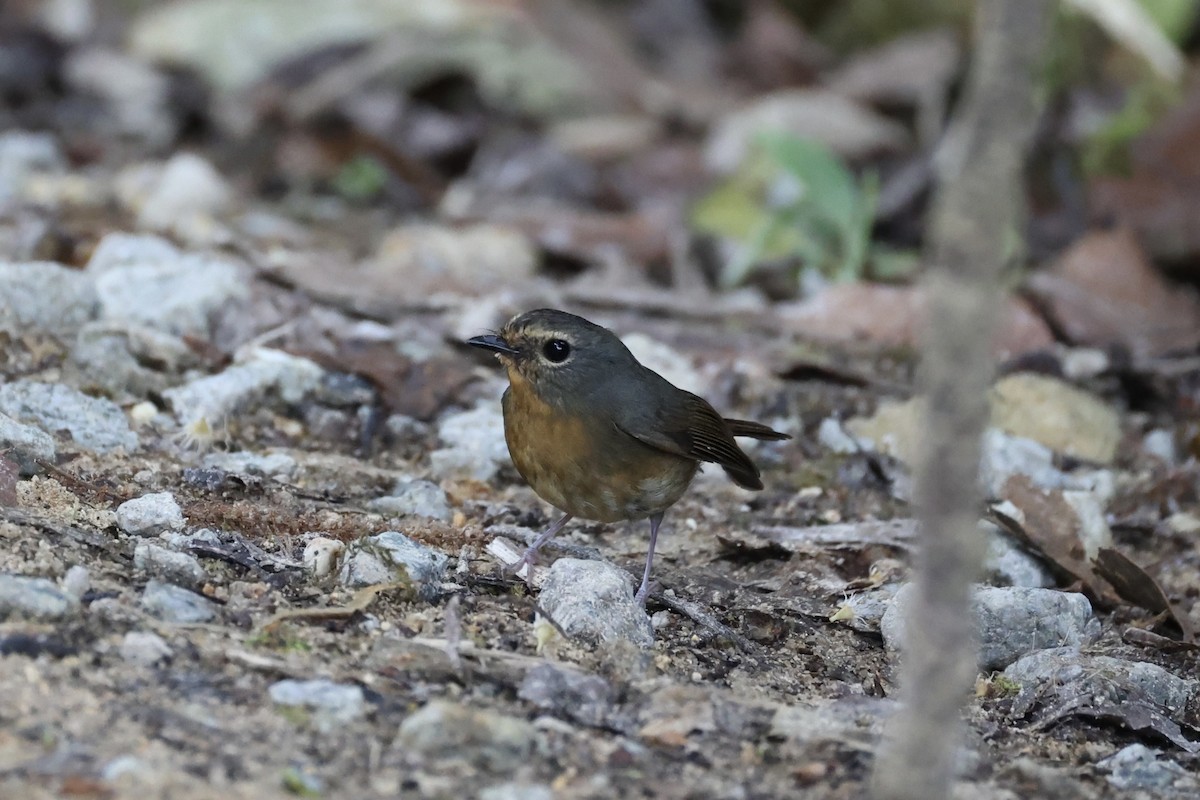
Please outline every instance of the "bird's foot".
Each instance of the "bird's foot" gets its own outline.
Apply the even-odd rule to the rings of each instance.
[[[533,586],[533,578],[535,569],[539,563],[539,549],[535,547],[529,547],[524,552],[520,559],[509,567],[510,571],[519,576],[522,570],[527,570],[523,579],[527,585]]]
[[[640,606],[644,608],[648,597],[650,593],[660,591],[661,585],[656,581],[648,582],[644,580],[635,595],[635,600]]]

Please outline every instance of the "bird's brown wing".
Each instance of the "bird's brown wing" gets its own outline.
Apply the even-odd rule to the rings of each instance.
[[[736,484],[744,488],[758,490],[763,488],[758,468],[736,443],[730,425],[702,398],[680,390],[679,395],[652,414],[641,414],[616,420],[617,426],[626,433],[654,448],[687,458],[719,464]],[[752,426],[757,424],[737,422],[743,426]],[[761,426],[766,432],[771,429]]]

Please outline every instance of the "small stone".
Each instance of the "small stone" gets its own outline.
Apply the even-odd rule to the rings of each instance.
[[[82,598],[90,588],[90,574],[88,569],[81,565],[72,565],[61,580],[61,588],[68,594],[78,599]]]
[[[123,324],[109,320],[90,322],[80,329],[71,352],[72,376],[79,375],[78,383],[88,389],[125,401],[159,394],[174,382],[173,376],[196,364],[196,354],[188,348],[184,340],[171,334],[145,326]],[[158,413],[156,405],[151,404],[142,421],[149,421]]]
[[[1053,588],[1056,584],[1056,580],[1043,563],[1023,549],[991,522],[982,521],[978,524],[988,538],[988,546],[984,561],[984,570],[990,584],[998,586],[1011,586],[1045,588]]]
[[[560,557],[547,571],[539,599],[540,606],[570,637],[584,640],[594,644],[628,641],[642,647],[650,647],[653,643],[652,627],[645,610],[635,601],[631,577],[622,570],[606,562]]]
[[[1141,790],[1146,791],[1161,790],[1174,788],[1181,793],[1189,789],[1193,792],[1200,788],[1200,782],[1189,776],[1186,770],[1179,764],[1162,757],[1162,753],[1137,742],[1127,746],[1110,756],[1097,762],[1096,766],[1108,772],[1108,782],[1119,789],[1127,791]]]
[[[201,587],[209,580],[209,575],[197,559],[186,553],[173,550],[148,542],[141,542],[136,546],[134,554],[134,567],[170,583],[187,588],[194,589]]]
[[[170,491],[144,495],[125,502],[118,506],[116,513],[117,524],[124,532],[137,536],[151,536],[167,531],[181,531],[186,524],[180,507]]]
[[[834,417],[826,417],[821,423],[818,429],[818,439],[821,444],[832,452],[839,454],[854,454],[864,449],[855,437],[849,434],[842,425],[841,421]]]
[[[1062,498],[1075,513],[1079,523],[1077,534],[1088,562],[1095,559],[1101,549],[1113,546],[1113,536],[1107,520],[1101,498],[1095,493],[1088,491],[1071,490],[1062,492]]]
[[[449,559],[445,554],[395,531],[388,531],[364,538],[350,545],[339,575],[339,582],[352,587],[410,581],[418,596],[427,599],[435,597],[446,571]]]
[[[172,584],[150,579],[146,585],[141,598],[141,605],[153,615],[167,622],[184,623],[198,623],[210,621],[217,616],[216,607],[211,601],[186,589]]]
[[[56,448],[53,438],[38,428],[18,422],[6,414],[0,413],[0,449],[9,458],[16,462],[21,475],[27,477],[38,472],[38,460],[50,463],[55,462]]]
[[[321,536],[316,536],[307,543],[303,552],[303,562],[306,568],[317,578],[322,578],[330,574],[340,565],[345,549],[344,543],[340,541]]]
[[[8,130],[0,135],[0,202],[19,196],[27,180],[38,174],[61,172],[67,163],[54,136],[48,133],[36,133],[18,130]]]
[[[983,670],[1002,669],[1027,654],[1048,648],[1088,644],[1099,636],[1100,626],[1086,597],[1080,594],[1061,592],[1049,589],[1021,587],[976,587],[973,594],[973,609],[980,642],[979,667]],[[906,610],[910,608],[915,589],[910,584],[898,592],[881,620],[881,630],[886,646],[894,651],[903,649]]]
[[[339,684],[327,679],[300,680],[286,679],[272,684],[268,691],[272,701],[278,705],[302,707],[312,711],[318,729],[327,732],[359,719],[366,714],[366,699],[361,687],[351,684]]]
[[[19,420],[32,423],[48,432],[67,431],[78,445],[99,452],[107,452],[119,449],[134,451],[138,445],[138,437],[130,428],[124,413],[119,406],[106,399],[91,397],[62,384],[44,383],[22,379],[0,386],[0,412]]]
[[[123,638],[119,650],[122,659],[132,664],[148,667],[171,658],[173,651],[164,639],[153,632],[141,631],[128,631]]]
[[[1176,464],[1178,456],[1173,435],[1170,430],[1156,429],[1149,432],[1144,436],[1142,445],[1144,452],[1158,459],[1168,466]]]
[[[536,748],[537,732],[525,719],[503,715],[493,711],[468,707],[442,700],[433,700],[403,720],[399,727],[398,742],[405,752],[422,758],[459,759],[488,770],[514,772],[524,765]]]
[[[519,697],[534,704],[537,708],[567,717],[589,727],[601,727],[614,707],[615,693],[611,684],[603,678],[554,663],[547,662],[535,666],[527,672],[518,692]]]
[[[438,485],[429,481],[405,479],[398,482],[390,495],[374,499],[368,503],[369,510],[385,515],[408,516],[419,516],[449,522],[453,513],[446,494]]]
[[[64,337],[71,335],[96,316],[99,309],[98,297],[91,278],[81,271],[50,262],[18,263],[0,263],[0,329],[17,330],[36,329]]]
[[[438,427],[438,436],[445,446],[430,453],[431,470],[439,478],[470,478],[481,481],[490,480],[509,459],[499,402],[484,402],[472,410],[444,416]]]
[[[168,231],[187,227],[190,217],[219,215],[230,209],[233,192],[221,174],[205,159],[192,153],[183,152],[175,155],[163,166],[151,191],[144,198],[138,210],[138,227]]]
[[[60,588],[52,581],[45,578],[6,574],[0,574],[0,620],[12,617],[39,620],[54,620],[63,618],[76,612],[80,606],[79,599]]]

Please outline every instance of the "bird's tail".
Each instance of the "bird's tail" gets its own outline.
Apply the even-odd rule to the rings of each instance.
[[[724,421],[733,435],[763,440],[769,440],[773,441],[791,439],[790,435],[775,430],[763,424],[751,421],[735,419],[725,419]]]

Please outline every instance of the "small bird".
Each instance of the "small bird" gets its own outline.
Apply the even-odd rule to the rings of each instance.
[[[614,333],[581,317],[555,309],[538,309],[515,316],[497,333],[468,339],[467,344],[494,352],[507,371],[509,386],[501,397],[506,441],[514,466],[536,493],[564,514],[530,545],[515,569],[536,564],[538,551],[574,517],[603,522],[650,519],[650,541],[637,601],[644,605],[648,591],[657,536],[665,511],[681,498],[702,462],[718,463],[739,487],[761,491],[760,471],[735,441],[735,435],[776,441],[791,437],[756,422],[722,418],[705,399],[677,387],[640,363]]]

